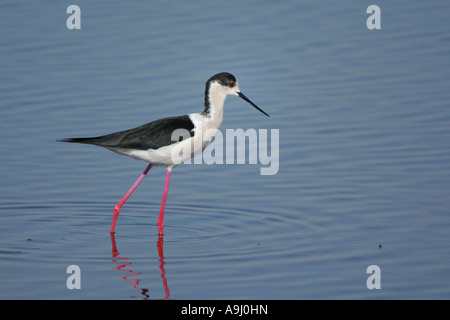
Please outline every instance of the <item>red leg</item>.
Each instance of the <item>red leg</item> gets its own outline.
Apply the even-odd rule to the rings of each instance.
[[[152,166],[150,163],[147,167],[137,180],[130,189],[116,206],[115,205],[112,223],[111,230],[110,232],[113,233],[115,232],[115,229],[117,218],[123,205],[134,191],[140,183],[145,177],[147,173],[148,173]]]
[[[166,202],[169,186],[171,172],[172,168],[167,168],[166,174],[166,178],[163,196],[161,205],[160,212],[157,224],[158,226],[159,235],[162,236],[163,234],[163,229],[164,225],[163,221]]]

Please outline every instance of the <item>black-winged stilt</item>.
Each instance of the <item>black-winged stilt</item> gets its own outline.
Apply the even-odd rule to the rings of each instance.
[[[176,165],[202,152],[211,142],[213,137],[219,128],[223,119],[223,108],[225,100],[228,95],[237,95],[267,116],[270,116],[257,106],[240,91],[237,80],[232,74],[223,72],[214,75],[206,82],[205,95],[205,107],[203,113],[193,113],[185,115],[160,119],[132,129],[97,137],[87,138],[69,138],[60,141],[91,144],[103,147],[120,154],[129,156],[149,163],[144,171],[130,189],[115,207],[112,222],[111,233],[115,232],[116,221],[122,206],[144,178],[152,166],[166,166],[166,178],[162,201],[157,225],[159,234],[163,236],[163,219],[171,172]],[[173,141],[173,133],[177,130],[181,130],[190,134],[180,141]],[[179,157],[179,152],[174,152],[174,149],[183,151],[185,146],[190,152]],[[208,130],[208,139],[203,138]]]

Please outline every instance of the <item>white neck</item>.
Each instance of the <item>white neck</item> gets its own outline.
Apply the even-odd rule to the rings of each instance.
[[[212,82],[207,89],[207,92],[205,92],[205,109],[203,115],[210,119],[208,121],[216,122],[217,127],[219,127],[222,121],[223,117],[223,113],[224,103],[228,94],[223,90],[223,86],[216,82]]]

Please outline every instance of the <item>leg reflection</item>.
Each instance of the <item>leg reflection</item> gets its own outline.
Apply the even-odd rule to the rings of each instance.
[[[160,259],[159,258],[160,263],[161,277],[163,281],[163,285],[165,290],[165,299],[168,299],[170,295],[169,289],[168,287],[167,280],[165,276],[165,271],[164,267],[165,263],[165,258],[163,252],[163,235],[160,235],[158,239],[157,244],[158,252]]]
[[[144,300],[150,298],[148,293],[148,289],[138,287],[140,279],[135,278],[129,279],[129,277],[133,277],[137,276],[141,274],[140,272],[135,272],[127,268],[132,264],[128,259],[129,258],[119,256],[119,252],[118,252],[114,233],[111,233],[112,253],[112,261],[120,264],[112,269],[126,271],[128,274],[122,277],[122,279],[132,281],[132,289],[140,290]],[[165,263],[163,252],[163,236],[159,236],[157,243],[157,247],[159,256],[161,275],[165,292],[165,299],[168,299],[170,295],[169,289],[167,284],[167,280],[165,276],[165,271],[164,267]]]

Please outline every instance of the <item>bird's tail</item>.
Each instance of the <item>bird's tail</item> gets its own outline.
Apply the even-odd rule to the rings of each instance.
[[[65,139],[57,140],[57,142],[64,142],[77,143],[92,144],[96,144],[97,140],[97,138],[67,138]]]

